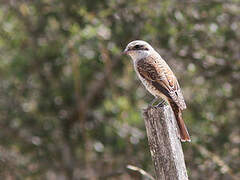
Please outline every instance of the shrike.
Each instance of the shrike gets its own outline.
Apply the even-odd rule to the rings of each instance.
[[[182,110],[186,109],[186,105],[177,79],[172,71],[165,61],[161,57],[151,46],[151,45],[144,41],[140,40],[136,40],[129,43],[124,51],[124,53],[128,55],[132,58],[134,66],[135,72],[136,70],[137,75],[148,91],[157,99],[161,98],[169,103],[175,115],[179,129],[181,141],[185,142],[186,141],[191,141],[190,137],[182,117]]]

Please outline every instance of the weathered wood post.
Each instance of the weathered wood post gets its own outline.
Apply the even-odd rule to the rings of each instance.
[[[143,115],[145,123],[148,139],[151,154],[155,169],[156,177],[157,180],[188,180],[188,177],[185,164],[184,157],[180,140],[179,140],[177,131],[178,131],[177,127],[177,123],[174,115],[170,106],[169,105],[165,105],[161,107],[149,107],[143,110]]]

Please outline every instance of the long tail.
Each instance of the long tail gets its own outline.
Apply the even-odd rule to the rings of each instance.
[[[187,141],[190,142],[191,140],[188,132],[183,119],[182,117],[182,113],[180,109],[177,105],[176,103],[175,103],[171,100],[169,100],[170,104],[175,115],[176,119],[179,129],[181,141],[183,142]]]

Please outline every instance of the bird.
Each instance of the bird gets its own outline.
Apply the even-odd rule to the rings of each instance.
[[[177,123],[179,131],[180,139],[182,142],[191,141],[190,137],[182,116],[182,110],[186,109],[186,105],[180,86],[176,77],[168,65],[165,61],[155,49],[148,43],[142,40],[134,40],[127,45],[123,53],[130,56],[133,62],[134,68],[138,77],[148,91],[155,97],[153,101],[154,102],[159,99],[163,99],[163,102],[167,102],[171,107],[174,113]]]

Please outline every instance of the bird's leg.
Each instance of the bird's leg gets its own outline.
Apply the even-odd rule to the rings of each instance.
[[[150,104],[150,106],[154,106],[154,105],[158,99],[158,98],[155,97]]]
[[[164,105],[165,101],[163,100],[161,100],[157,105],[153,105],[157,103],[156,102],[160,99],[156,97],[155,97],[150,104],[151,107],[162,107]]]
[[[163,100],[159,102],[156,106],[157,107],[162,107],[164,105],[165,101]]]

